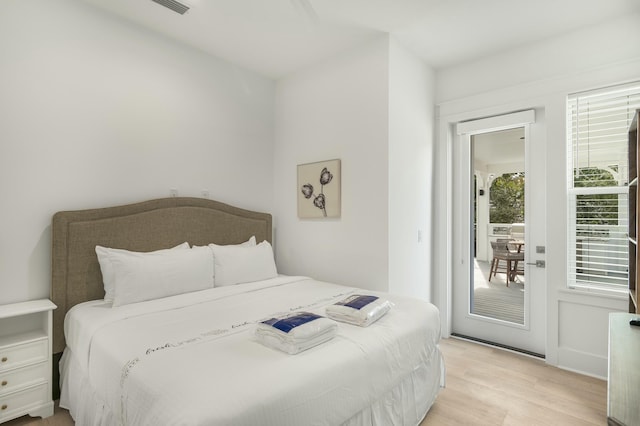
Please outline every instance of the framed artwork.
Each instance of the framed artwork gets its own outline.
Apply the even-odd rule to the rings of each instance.
[[[297,195],[298,217],[306,219],[309,218],[331,218],[340,217],[341,207],[341,163],[339,159],[303,164],[297,166]]]

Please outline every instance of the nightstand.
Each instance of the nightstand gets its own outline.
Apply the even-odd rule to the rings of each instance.
[[[54,405],[52,398],[52,312],[57,306],[47,299],[30,301],[4,305],[0,305],[0,423],[28,414],[32,416],[47,417],[53,415]]]

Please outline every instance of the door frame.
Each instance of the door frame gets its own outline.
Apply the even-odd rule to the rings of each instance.
[[[485,133],[517,127],[524,127],[527,142],[531,140],[530,126],[535,123],[535,110],[531,109],[514,112],[498,112],[486,118],[464,117],[457,117],[446,123],[441,124],[441,140],[445,140],[446,144],[439,145],[445,150],[441,153],[441,159],[445,155],[446,187],[446,214],[444,218],[446,226],[442,228],[447,245],[440,260],[445,269],[441,271],[440,277],[446,277],[446,288],[440,287],[436,295],[438,303],[441,308],[442,332],[444,337],[450,337],[453,326],[453,291],[454,269],[463,267],[468,280],[468,276],[471,272],[471,264],[462,265],[461,248],[457,246],[461,242],[454,240],[454,226],[462,221],[459,215],[469,216],[470,212],[453,212],[455,197],[464,197],[469,195],[455,194],[454,180],[454,174],[457,170],[459,159],[455,157],[454,144],[460,143],[461,135],[473,133]],[[537,317],[535,352],[544,353],[546,344],[546,322]],[[525,325],[509,324],[512,329],[529,330],[531,323],[531,306],[530,290],[526,294],[525,304],[529,304],[525,310]],[[546,289],[536,300],[543,305],[537,315],[545,316],[546,310]],[[532,266],[531,270],[538,269],[535,273],[540,279],[542,287],[546,287],[546,272]],[[531,240],[528,226],[526,230],[525,240],[530,247],[529,252],[531,254]],[[525,155],[530,156],[531,143],[525,143]],[[533,244],[541,244],[540,239],[536,239]],[[465,238],[469,243],[469,235]],[[525,261],[531,262],[528,257]],[[495,320],[485,319],[491,322]]]

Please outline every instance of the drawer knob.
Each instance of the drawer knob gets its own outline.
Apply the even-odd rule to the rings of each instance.
[[[1,362],[3,362],[3,363],[8,361],[8,358],[6,357],[2,357]]]
[[[1,382],[1,386],[5,386],[9,383],[5,380],[4,380]]]
[[[1,410],[5,410],[9,407],[5,404],[3,404],[0,408]]]

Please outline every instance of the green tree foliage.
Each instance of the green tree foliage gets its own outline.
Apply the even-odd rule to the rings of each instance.
[[[525,194],[525,182],[524,173],[506,173],[496,178],[492,183],[490,191],[490,223],[519,223],[524,222]]]
[[[515,223],[524,222],[524,208],[525,180],[524,173],[506,173],[496,178],[491,185],[490,196],[490,223]],[[618,221],[618,194],[590,194],[590,195],[577,195],[577,218],[578,224],[589,225],[616,225]],[[574,187],[600,187],[617,186],[617,181],[609,171],[594,167],[575,169],[574,174]]]
[[[609,171],[594,167],[588,167],[584,168],[574,169],[574,187],[599,187],[618,186],[614,176]]]
[[[588,195],[577,195],[577,224],[582,225],[618,225],[618,194],[590,194]],[[617,186],[617,182],[614,177],[609,171],[593,167],[574,169],[574,187],[604,187]]]

